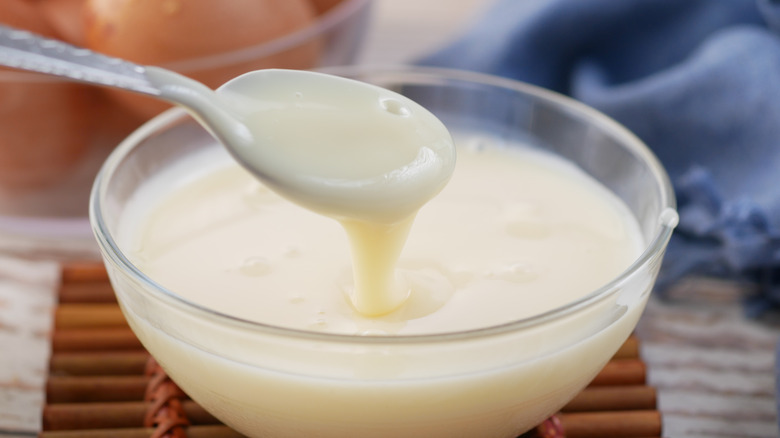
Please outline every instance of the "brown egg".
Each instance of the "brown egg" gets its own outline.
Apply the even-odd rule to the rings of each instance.
[[[342,2],[344,0],[310,0],[316,10],[318,15],[322,15]]]
[[[146,65],[160,65],[174,69],[214,88],[244,72],[264,68],[310,68],[316,65],[319,53],[319,42],[314,39],[292,49],[265,56],[251,54],[230,59],[206,59],[212,55],[222,55],[239,49],[252,47],[304,28],[314,22],[316,13],[309,0],[86,0],[86,44],[91,49]],[[147,118],[168,107],[160,101],[124,92],[115,92],[116,97]]]
[[[90,89],[82,85],[51,79],[47,77],[4,69],[0,69],[0,189],[5,191],[37,188],[55,183],[75,165],[87,149],[88,123],[87,108]],[[0,23],[54,37],[55,32],[31,2],[20,0],[1,0],[0,5]]]
[[[74,45],[81,46],[85,46],[84,23],[84,8],[85,0],[36,0],[34,2],[42,15],[57,33],[59,38]]]
[[[53,36],[54,33],[52,29],[40,16],[35,6],[36,2],[21,0],[0,1],[0,22],[7,25],[28,30],[49,36]]]

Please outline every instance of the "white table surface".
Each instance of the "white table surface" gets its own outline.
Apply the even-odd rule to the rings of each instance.
[[[638,327],[644,360],[648,364],[650,382],[659,390],[659,404],[664,418],[664,437],[778,437],[773,374],[775,345],[778,339],[778,319],[758,322],[744,318],[740,309],[738,289],[697,281],[680,287],[669,301],[652,299]],[[47,332],[51,324],[50,314],[57,277],[56,264],[48,261],[33,261],[0,255],[0,437],[34,437],[39,428],[48,348]],[[450,41],[492,0],[376,0],[374,20],[358,62],[368,64],[406,64]]]

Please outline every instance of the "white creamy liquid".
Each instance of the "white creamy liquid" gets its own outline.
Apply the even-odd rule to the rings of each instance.
[[[148,182],[128,208],[120,237],[130,244],[132,259],[149,277],[191,301],[226,314],[271,325],[318,331],[353,334],[420,334],[457,331],[496,325],[543,313],[577,299],[606,283],[628,267],[643,248],[638,226],[626,207],[603,187],[569,163],[551,155],[517,145],[504,148],[489,145],[490,139],[460,137],[459,157],[454,176],[442,192],[419,211],[407,241],[388,239],[392,255],[386,265],[391,267],[398,252],[397,277],[411,290],[408,300],[395,311],[375,318],[358,313],[347,297],[354,293],[353,260],[359,261],[376,250],[375,237],[358,236],[351,248],[337,222],[286,201],[257,181],[219,150],[191,157]]]
[[[383,88],[354,80],[318,73],[290,70],[260,70],[237,77],[224,85],[214,94],[199,84],[165,70],[149,68],[147,76],[160,83],[162,97],[189,104],[195,113],[245,166],[276,192],[311,210],[339,220],[346,231],[352,246],[354,274],[354,293],[350,294],[353,306],[363,315],[378,316],[396,310],[409,296],[409,286],[396,278],[395,265],[417,210],[441,190],[450,178],[455,164],[455,148],[447,128],[430,112],[406,97]]]

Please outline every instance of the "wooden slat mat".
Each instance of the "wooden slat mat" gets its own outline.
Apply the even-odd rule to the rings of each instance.
[[[63,267],[52,340],[52,352],[46,389],[47,401],[43,411],[41,438],[100,437],[133,438],[164,437],[216,438],[242,436],[222,424],[185,395],[159,368],[130,330],[120,312],[103,266],[94,262],[68,263]],[[646,384],[646,367],[639,355],[639,341],[632,336],[591,384],[558,414],[524,437],[608,438],[657,437],[661,434],[661,417],[656,405],[656,390]]]

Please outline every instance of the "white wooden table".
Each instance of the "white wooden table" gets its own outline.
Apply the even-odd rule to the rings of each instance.
[[[780,332],[778,319],[760,322],[746,319],[741,312],[737,291],[733,288],[714,287],[707,282],[696,282],[691,286],[681,287],[670,302],[652,299],[638,329],[643,347],[643,358],[648,365],[650,382],[659,390],[659,402],[664,420],[664,435],[671,437],[742,437],[753,438],[778,436],[774,388],[774,349]],[[0,256],[0,437],[34,437],[39,428],[48,346],[47,335],[50,325],[57,271],[55,263],[44,261],[30,261]],[[368,64],[394,64],[407,63],[444,45],[460,32],[491,0],[376,0],[375,19],[359,61]]]

